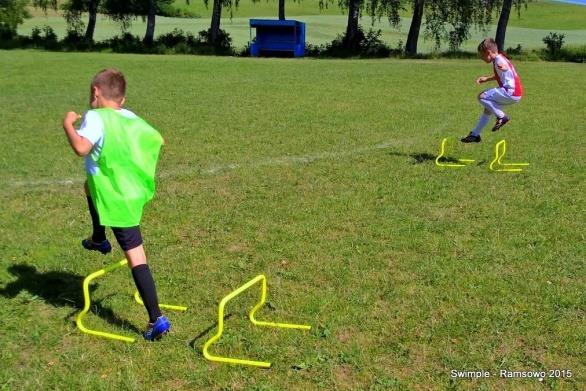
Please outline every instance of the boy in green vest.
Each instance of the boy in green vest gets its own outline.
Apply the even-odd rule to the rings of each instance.
[[[153,196],[155,188],[154,176],[159,153],[163,140],[159,133],[146,122],[128,110],[122,108],[125,101],[126,82],[122,73],[115,69],[106,69],[101,71],[93,78],[90,88],[90,105],[92,109],[85,114],[81,127],[77,131],[73,124],[82,117],[74,112],[67,112],[63,122],[63,126],[70,145],[78,156],[84,156],[87,175],[85,189],[94,232],[91,237],[82,241],[82,246],[88,250],[95,250],[107,255],[111,250],[111,246],[105,235],[105,226],[110,226],[127,259],[135,283],[149,316],[149,323],[144,334],[145,340],[154,341],[169,331],[170,324],[167,318],[160,312],[155,284],[147,263],[140,230],[140,222],[144,206]]]

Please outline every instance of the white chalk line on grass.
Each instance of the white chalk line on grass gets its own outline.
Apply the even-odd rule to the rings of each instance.
[[[69,186],[71,185],[83,183],[85,179],[79,178],[72,179],[56,179],[52,180],[50,179],[45,180],[39,179],[40,180],[21,181],[23,180],[13,181],[9,182],[8,185],[12,187],[40,187],[54,185]]]
[[[347,151],[329,152],[323,152],[312,154],[293,156],[287,156],[268,158],[250,162],[238,163],[230,163],[217,165],[201,170],[196,167],[188,169],[173,170],[163,171],[158,174],[158,178],[171,178],[175,176],[194,172],[198,172],[209,175],[212,175],[227,171],[248,167],[252,168],[268,166],[278,166],[300,164],[307,164],[315,161],[331,159],[337,159],[369,152],[386,149],[393,145],[389,142],[385,142],[373,146],[363,147]],[[80,178],[62,179],[46,179],[20,180],[8,181],[8,187],[17,188],[31,188],[51,186],[69,186],[82,184],[86,179],[81,177]]]
[[[377,150],[386,149],[393,145],[390,143],[382,143],[373,146],[358,148],[350,151],[330,152],[323,152],[312,154],[296,156],[285,156],[273,158],[269,158],[247,163],[233,163],[215,166],[201,171],[204,173],[209,174],[215,174],[223,171],[246,167],[278,166],[296,164],[305,164],[320,160],[333,159],[338,159],[348,156],[357,155],[363,153]]]

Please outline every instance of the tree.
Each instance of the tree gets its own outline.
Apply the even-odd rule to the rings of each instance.
[[[17,28],[25,19],[31,17],[26,8],[28,4],[28,0],[0,0],[0,37],[6,36],[11,38],[15,36],[17,32]]]
[[[350,50],[354,50],[360,38],[359,33],[359,21],[361,13],[364,9],[371,18],[373,24],[376,17],[379,19],[384,16],[388,19],[389,23],[393,26],[398,26],[400,21],[399,12],[401,8],[401,0],[339,0],[338,7],[344,10],[348,10],[348,16],[346,30],[343,41],[344,47]],[[320,0],[319,5],[321,9],[326,8],[328,3],[332,0]]]
[[[83,29],[84,24],[81,20],[83,13],[88,12],[88,22],[84,36],[84,40],[89,43],[93,42],[97,18],[97,15],[101,0],[70,0],[62,6],[65,12],[64,16],[68,25],[68,29],[76,31],[79,29]]]
[[[86,31],[84,37],[85,41],[89,42],[93,42],[93,40],[97,18],[97,13],[100,0],[87,0],[88,23]]]
[[[431,38],[435,43],[436,48],[440,47],[442,41],[447,41],[451,50],[457,50],[464,41],[470,37],[469,33],[470,27],[474,25],[480,29],[486,30],[486,26],[492,22],[493,13],[495,6],[499,0],[426,0],[425,14],[426,24],[425,32],[426,38]]]
[[[154,38],[155,24],[156,20],[157,2],[156,0],[148,0],[147,24],[145,35],[143,41],[145,45],[150,46],[152,45]]]
[[[278,0],[278,16],[279,20],[285,20],[285,0]],[[256,3],[262,1],[260,0],[252,0],[253,3]],[[297,0],[292,0],[295,1]]]
[[[513,0],[504,0],[502,6],[496,32],[495,40],[497,44],[499,52],[504,50],[504,44],[506,31]]]
[[[357,37],[358,29],[358,23],[362,4],[362,0],[348,0],[348,15],[346,31],[344,43],[346,48],[351,48],[355,45]]]
[[[155,27],[156,23],[156,14],[165,6],[171,4],[174,0],[131,0],[127,1],[111,0],[104,0],[102,8],[103,12],[113,19],[121,23],[123,31],[128,29],[134,18],[141,17],[145,20],[147,25],[143,41],[144,45],[151,46],[154,40]]]
[[[49,8],[54,9],[52,10],[57,10],[57,0],[32,0],[32,5],[37,8],[40,8],[46,13]]]
[[[279,0],[278,9],[278,14],[279,20],[285,20],[285,0]]]
[[[174,0],[134,0],[136,3],[135,7],[138,15],[142,16],[146,15],[147,28],[144,36],[143,41],[147,46],[151,46],[154,40],[155,25],[156,19],[156,15],[163,7],[171,4]]]
[[[481,29],[485,29],[491,22],[494,11],[501,0],[412,0],[413,16],[405,48],[406,54],[413,55],[417,54],[417,46],[422,22],[425,16],[425,36],[435,41],[436,48],[440,47],[442,41],[448,41],[451,50],[456,50],[469,36],[469,28],[474,25]]]
[[[234,9],[238,8],[239,0],[214,0],[213,5],[212,16],[210,28],[208,34],[208,43],[214,46],[218,46],[218,39],[220,35],[220,24],[221,20],[222,8],[227,7],[230,12],[230,18],[232,18]],[[204,0],[204,3],[208,8],[209,0]]]
[[[520,16],[521,9],[523,6],[527,9],[527,5],[530,0],[502,0],[502,5],[496,32],[495,38],[499,51],[504,51],[506,30],[511,10],[514,6],[517,12],[518,16]]]
[[[425,0],[413,0],[413,15],[406,43],[405,50],[408,55],[417,55],[417,47],[420,29],[423,17],[424,8],[425,4]]]

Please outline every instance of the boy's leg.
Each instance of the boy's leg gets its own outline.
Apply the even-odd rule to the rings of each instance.
[[[158,318],[162,316],[159,306],[155,283],[147,263],[146,256],[142,242],[140,226],[125,228],[111,228],[128,261],[134,281],[148,313],[150,323],[155,323]]]
[[[492,130],[495,131],[499,129],[509,121],[509,118],[500,107],[517,103],[520,98],[509,95],[503,88],[494,88],[483,92],[479,96],[479,101],[483,106],[497,117],[497,120]]]
[[[489,122],[491,118],[491,112],[487,109],[485,108],[483,113],[480,117],[477,124],[471,132],[472,135],[476,136],[480,136],[483,130]]]
[[[111,247],[110,243],[106,240],[105,226],[101,225],[99,220],[99,216],[89,192],[87,181],[84,184],[84,188],[87,201],[88,207],[92,222],[92,234],[91,239],[86,239],[82,241],[82,246],[89,250],[95,250],[99,251],[104,254],[111,252]]]
[[[489,123],[491,115],[493,114],[493,111],[487,107],[484,101],[486,91],[478,95],[478,99],[480,103],[484,106],[484,112],[480,117],[476,125],[468,135],[461,139],[462,142],[467,143],[477,143],[481,141],[480,135],[485,127]]]
[[[478,99],[481,104],[484,108],[484,112],[479,119],[477,124],[471,132],[465,137],[461,139],[462,142],[467,143],[477,143],[481,141],[480,135],[490,120],[491,115],[495,115],[498,119],[491,131],[495,131],[499,129],[509,121],[509,119],[501,109],[501,105],[507,105],[517,103],[519,98],[510,96],[503,88],[492,88],[479,94]]]
[[[494,114],[497,118],[501,118],[505,116],[505,113],[501,109],[495,98],[496,94],[495,89],[491,89],[484,92],[479,95],[479,101],[485,108],[487,112]]]

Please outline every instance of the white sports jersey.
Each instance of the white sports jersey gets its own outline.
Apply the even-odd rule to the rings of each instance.
[[[499,86],[504,88],[509,93],[513,96],[522,96],[523,90],[520,79],[514,67],[510,61],[502,54],[498,54],[493,61],[494,73],[497,79]],[[503,65],[507,67],[506,71],[501,70],[498,65]]]
[[[91,175],[95,175],[99,169],[96,163],[100,155],[103,146],[104,126],[103,122],[99,114],[91,110],[85,113],[81,127],[77,131],[78,134],[91,142],[93,146],[91,152],[85,158],[85,167],[87,172]],[[136,115],[130,111],[125,109],[120,109],[118,112],[128,118],[136,118]]]

